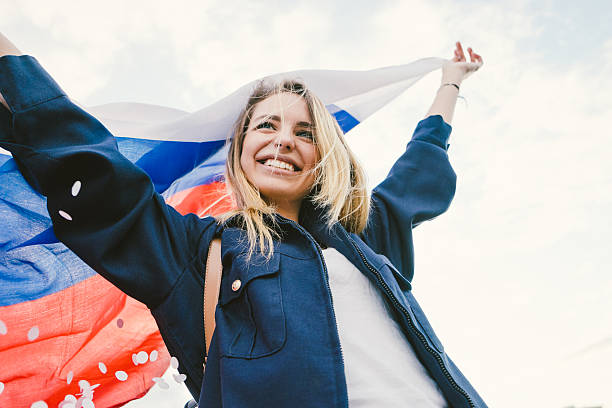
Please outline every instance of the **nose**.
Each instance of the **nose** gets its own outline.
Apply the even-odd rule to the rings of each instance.
[[[294,136],[290,128],[285,126],[277,134],[277,136],[274,141],[274,145],[276,148],[290,150],[294,149],[295,143]]]

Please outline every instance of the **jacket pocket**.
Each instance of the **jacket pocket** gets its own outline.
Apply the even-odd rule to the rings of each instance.
[[[285,319],[280,281],[279,253],[275,253],[269,261],[255,254],[249,261],[245,260],[244,254],[233,259],[231,266],[224,268],[219,297],[219,307],[216,314],[217,334],[221,356],[251,359],[269,355],[281,349],[285,342],[286,336]]]

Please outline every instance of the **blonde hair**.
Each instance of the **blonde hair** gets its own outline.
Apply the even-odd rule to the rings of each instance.
[[[247,178],[240,164],[242,146],[256,104],[271,96],[284,92],[297,94],[305,100],[313,123],[313,140],[317,151],[318,163],[312,170],[316,176],[310,193],[305,196],[303,200],[310,200],[314,207],[322,208],[327,227],[331,228],[334,223],[339,222],[348,232],[360,233],[366,227],[369,211],[369,202],[365,172],[346,143],[343,132],[320,99],[313,94],[304,84],[296,80],[287,80],[274,84],[269,84],[262,80],[256,87],[235,123],[226,163],[225,181],[236,209],[223,214],[217,219],[221,223],[235,216],[246,230],[249,243],[248,259],[252,255],[256,248],[269,259],[274,251],[274,239],[279,239],[278,233],[266,223],[266,219],[274,224],[276,208],[262,198],[257,188]]]

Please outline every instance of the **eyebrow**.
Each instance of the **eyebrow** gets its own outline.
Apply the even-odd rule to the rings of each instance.
[[[272,120],[274,121],[281,122],[281,118],[279,116],[275,115],[262,115],[252,120],[255,122],[259,121],[260,119],[264,118],[268,120]],[[297,126],[309,128],[312,128],[313,126],[310,122],[301,121],[297,123]]]

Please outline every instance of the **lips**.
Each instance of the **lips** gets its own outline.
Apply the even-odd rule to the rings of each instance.
[[[267,159],[263,164],[266,166],[273,167],[286,170],[293,172],[295,171],[294,166],[286,162],[272,159]]]
[[[285,176],[289,176],[296,177],[301,175],[303,173],[295,171],[273,166],[266,165],[258,162],[256,162],[257,166],[261,166],[262,169],[269,175]]]
[[[288,171],[297,172],[301,171],[301,169],[294,160],[288,157],[281,155],[265,155],[255,160],[263,165],[280,169],[284,169]]]

